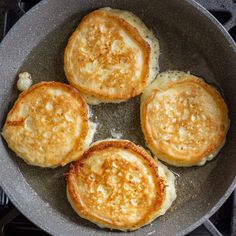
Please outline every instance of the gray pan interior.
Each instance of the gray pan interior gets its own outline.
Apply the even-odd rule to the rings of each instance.
[[[3,126],[7,113],[18,95],[14,85],[16,74],[20,71],[28,71],[32,74],[34,83],[45,80],[66,81],[63,69],[63,54],[68,38],[82,17],[92,10],[104,6],[108,6],[132,11],[144,21],[149,28],[153,29],[160,41],[161,52],[160,61],[160,70],[176,69],[190,72],[203,77],[222,91],[230,111],[231,127],[228,134],[226,145],[216,158],[202,167],[186,168],[169,168],[178,173],[176,186],[178,196],[173,206],[165,216],[159,218],[149,225],[129,234],[130,235],[181,235],[187,233],[199,225],[220,206],[232,191],[235,185],[236,159],[236,124],[236,62],[235,45],[230,37],[214,18],[194,2],[186,0],[149,1],[139,0],[133,1],[99,0],[71,0],[65,1],[52,0],[43,1],[21,18],[8,34],[0,46],[0,105],[1,111],[0,115],[1,127]],[[0,183],[13,202],[23,214],[43,229],[54,235],[97,235],[112,234],[109,230],[100,229],[87,221],[80,219],[73,211],[66,199],[64,175],[68,168],[46,169],[28,166],[8,149],[3,139],[0,143]],[[117,104],[104,104],[92,107],[93,115],[92,119],[99,124],[95,139],[111,138],[111,131],[122,134],[122,138],[129,139],[138,144],[145,145],[139,123],[139,96],[125,103]],[[124,235],[124,233],[113,231],[112,235]]]

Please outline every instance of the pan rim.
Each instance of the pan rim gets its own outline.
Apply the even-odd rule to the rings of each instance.
[[[5,185],[3,178],[0,178],[0,184],[3,189],[10,198],[13,203],[19,211],[34,223],[44,230],[50,234],[54,235],[58,235],[58,232],[54,232],[54,230],[47,225],[40,221],[38,217],[30,211],[26,211],[26,208],[20,204],[9,187],[9,186]],[[232,182],[230,186],[228,187],[226,191],[215,205],[201,218],[188,227],[181,231],[176,233],[176,235],[184,235],[190,232],[196,228],[200,225],[207,219],[213,215],[222,205],[228,198],[235,188],[236,186],[236,176]],[[193,7],[197,10],[204,16],[209,19],[214,26],[220,31],[232,47],[232,51],[236,52],[236,45],[232,38],[224,27],[203,7],[199,4],[193,0],[183,0],[191,6],[189,7]],[[24,16],[20,18],[17,22],[10,30],[0,44],[0,50],[5,47],[5,45],[10,37],[19,26],[28,20],[29,17],[42,6],[49,3],[50,0],[43,0],[37,4],[27,12]]]

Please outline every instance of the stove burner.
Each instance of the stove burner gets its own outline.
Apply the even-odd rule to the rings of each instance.
[[[219,210],[208,220],[202,225],[187,235],[192,236],[211,236],[209,235],[218,236],[236,236],[236,189],[234,192]],[[38,236],[47,236],[48,234],[36,226],[23,216],[13,205],[8,199],[6,195],[2,195],[0,187],[0,235],[7,236],[14,236],[18,235],[31,236],[31,235]],[[207,9],[208,9],[211,14],[216,17],[219,22],[228,30],[234,40],[236,41],[236,0],[213,0],[209,1],[201,0],[195,0],[199,3]],[[0,0],[0,42],[8,31],[19,18],[34,5],[41,0]]]

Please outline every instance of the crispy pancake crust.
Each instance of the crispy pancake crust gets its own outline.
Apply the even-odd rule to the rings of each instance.
[[[176,196],[174,185],[174,176],[167,168],[160,164],[161,172],[161,176],[159,173],[159,166],[155,160],[142,148],[137,146],[128,140],[104,140],[93,144],[76,163],[72,164],[69,172],[67,175],[67,193],[68,199],[75,211],[83,218],[87,219],[101,227],[116,229],[124,231],[137,229],[149,223],[157,217],[165,213],[172,203]]]
[[[83,153],[86,147],[86,139],[89,138],[89,126],[87,106],[86,102],[76,89],[69,85],[57,82],[41,82],[31,87],[31,88],[20,94],[12,109],[8,114],[2,133],[10,148],[19,156],[29,164],[44,167],[50,167],[63,166],[72,161]]]
[[[83,18],[79,25],[70,38],[64,54],[64,67],[66,76],[69,82],[86,96],[88,103],[95,104],[102,102],[119,102],[124,101],[132,97],[139,95],[150,82],[154,79],[158,69],[159,43],[151,31],[148,30],[141,20],[130,12],[107,8],[103,8],[92,12]]]
[[[155,82],[148,87],[142,96],[141,103],[141,122],[142,128],[147,144],[155,155],[160,159],[170,164],[177,166],[184,166],[203,165],[207,160],[211,160],[217,154],[224,144],[229,125],[228,116],[228,109],[223,99],[217,90],[203,81],[203,80],[195,76],[183,72],[175,71],[170,71],[159,74]]]

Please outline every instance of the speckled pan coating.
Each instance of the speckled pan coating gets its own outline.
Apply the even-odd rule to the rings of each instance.
[[[215,19],[197,4],[189,0],[152,0],[148,1],[138,0],[134,1],[122,0],[97,0],[46,0],[41,2],[24,16],[11,30],[0,46],[0,70],[1,74],[0,85],[0,119],[2,128],[7,114],[18,94],[14,86],[16,74],[20,71],[28,71],[32,74],[34,83],[44,80],[53,80],[67,82],[63,70],[63,53],[67,40],[82,17],[92,10],[101,7],[108,6],[132,11],[144,21],[159,36],[161,49],[160,70],[175,69],[189,71],[205,78],[222,90],[230,111],[231,127],[228,134],[226,145],[216,158],[202,167],[186,168],[170,168],[181,176],[177,178],[177,191],[178,197],[171,210],[148,226],[126,235],[183,235],[194,229],[219,208],[232,191],[235,185],[236,159],[236,111],[235,107],[236,101],[236,48],[231,38]],[[43,229],[54,235],[125,235],[125,233],[100,229],[89,222],[81,219],[75,214],[66,199],[64,173],[68,167],[51,170],[28,166],[8,149],[3,139],[0,143],[0,183],[13,202],[23,214]],[[99,123],[96,140],[111,137],[111,132],[123,133],[123,137],[139,144],[145,145],[139,123],[139,97],[124,103],[93,106],[93,120]]]

